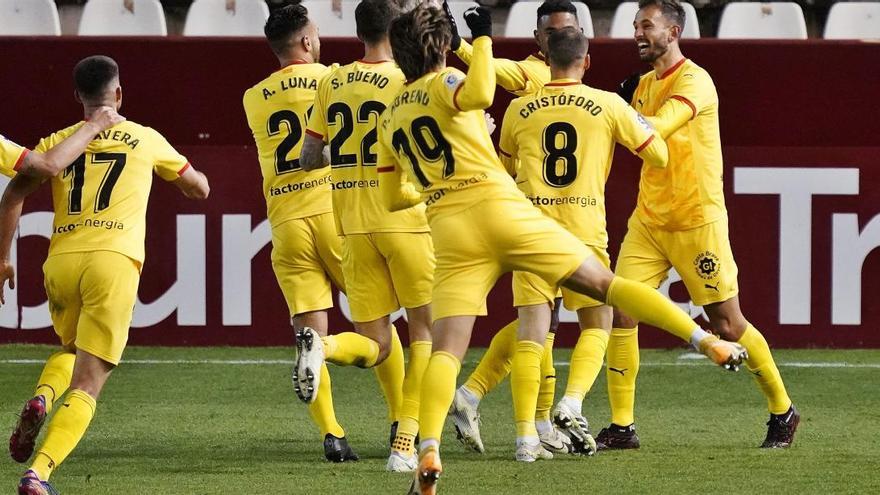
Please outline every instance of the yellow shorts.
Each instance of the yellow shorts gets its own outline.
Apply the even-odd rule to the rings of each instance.
[[[729,241],[728,226],[726,217],[697,228],[683,231],[667,231],[646,225],[633,213],[628,222],[628,231],[622,243],[615,271],[616,275],[645,283],[656,288],[664,281],[670,268],[674,267],[681,277],[694,303],[701,306],[728,300],[738,294],[738,269],[733,257]]]
[[[140,278],[140,265],[131,258],[113,251],[94,251],[90,252],[57,254],[47,258],[43,266],[45,287],[54,329],[65,347],[74,346],[114,365],[119,363],[127,341]]]
[[[601,306],[605,304],[587,296],[562,287],[548,285],[544,280],[532,273],[518,271],[513,273],[512,281],[513,301],[514,307],[526,306],[553,302],[556,297],[562,297],[565,308],[571,311]],[[606,249],[587,245],[587,249],[606,267],[610,267],[610,259]]]
[[[511,196],[507,198],[487,199],[463,211],[447,214],[437,213],[430,220],[437,263],[434,276],[432,311],[434,320],[447,317],[486,314],[485,298],[501,274],[515,270],[532,272],[551,286],[557,286],[571,275],[590,256],[590,252],[581,241],[538,210],[523,196]]]
[[[337,233],[333,214],[329,212],[321,214],[287,221],[272,228],[272,241],[273,247],[271,257],[273,269],[288,306],[291,316],[308,312],[322,310],[333,307],[331,283],[344,293],[345,289],[341,265],[341,240]]]
[[[392,233],[351,234],[343,237],[343,250],[342,265],[352,317],[355,322],[369,322],[388,315],[402,307],[414,308],[429,304],[431,300],[435,260],[430,233]]]

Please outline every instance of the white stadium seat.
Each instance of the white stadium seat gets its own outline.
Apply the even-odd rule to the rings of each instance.
[[[612,38],[632,38],[634,34],[633,22],[638,11],[638,2],[623,2],[617,8],[613,17],[612,23],[609,36]],[[681,3],[684,9],[686,14],[685,26],[682,35],[682,39],[696,39],[700,38],[699,22],[696,11],[692,4],[688,3]]]
[[[477,2],[467,1],[450,1],[448,4],[456,22],[457,28],[460,36],[466,38],[471,38],[472,34],[463,17],[464,12],[469,8],[478,6]]]
[[[0,36],[19,35],[61,35],[61,30],[58,12],[54,0],[0,0]]]
[[[309,0],[301,3],[308,10],[309,18],[318,26],[320,36],[333,37],[357,37],[355,14],[355,10],[358,2],[354,1],[342,1],[342,11],[338,14],[332,11],[332,2],[329,0]]]
[[[880,2],[838,2],[833,5],[828,16],[824,32],[824,38],[829,39],[880,39]]]
[[[514,38],[532,38],[536,25],[536,11],[543,2],[531,2],[520,1],[513,4],[509,12],[505,27],[504,36]],[[586,4],[579,2],[574,2],[577,12],[579,22],[585,34],[589,38],[594,37],[593,23],[589,9]]]
[[[195,0],[189,8],[183,32],[183,36],[262,36],[265,23],[269,15],[269,10],[265,0],[237,0],[234,11],[226,10],[226,0]]]
[[[79,27],[79,35],[118,36],[147,36],[151,35],[162,36],[167,36],[167,28],[164,13],[162,6],[158,0],[134,0],[134,7],[133,12],[128,11],[121,0],[89,0],[84,7]]]
[[[726,5],[721,16],[718,34],[718,38],[729,39],[807,39],[807,33],[805,20],[802,9],[797,3],[791,2],[746,3],[740,2],[734,2]]]

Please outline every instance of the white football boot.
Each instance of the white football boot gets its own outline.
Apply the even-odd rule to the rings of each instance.
[[[465,394],[460,388],[456,390],[454,398],[449,411],[451,417],[457,433],[457,437],[462,444],[478,453],[484,453],[485,449],[480,434],[480,416],[477,407],[465,398]]]
[[[313,328],[305,327],[296,333],[297,354],[292,377],[296,394],[304,403],[313,403],[316,397],[320,382],[321,370],[324,363],[324,353],[323,344],[320,336]]]
[[[597,446],[593,437],[590,433],[587,419],[582,415],[573,410],[566,402],[565,400],[561,400],[556,406],[552,413],[553,423],[559,428],[571,439],[575,453],[591,456],[595,454],[597,450]]]

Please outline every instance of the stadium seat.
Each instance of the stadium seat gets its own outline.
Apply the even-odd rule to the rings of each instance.
[[[134,0],[134,11],[130,12],[123,5],[122,0],[89,0],[84,7],[79,27],[79,35],[118,36],[167,36],[167,30],[165,18],[162,6],[158,0]]]
[[[521,1],[513,4],[509,12],[504,32],[504,37],[519,38],[532,38],[536,25],[536,12],[542,2]],[[590,11],[586,4],[574,1],[578,14],[578,19],[585,34],[589,38],[594,37],[594,33],[593,24]]]
[[[829,39],[880,39],[880,2],[838,2],[833,5],[828,16],[824,32],[824,38]]]
[[[633,21],[638,10],[638,2],[623,2],[617,8],[613,17],[612,23],[609,36],[612,38],[632,38],[634,33],[633,25]],[[699,22],[696,11],[692,4],[688,3],[682,3],[686,16],[685,26],[682,35],[682,39],[696,39],[700,38]]]
[[[262,36],[265,23],[269,15],[269,10],[265,0],[237,0],[235,11],[226,10],[226,0],[195,0],[188,11],[183,32],[183,36]]]
[[[807,39],[807,33],[805,20],[802,9],[797,3],[791,2],[748,3],[740,2],[734,2],[726,5],[722,13],[718,33],[718,38],[729,39]]]
[[[54,0],[0,0],[0,36],[19,35],[60,35],[61,31],[58,12]]]
[[[450,1],[448,4],[455,20],[460,36],[467,38],[471,38],[472,34],[463,17],[464,12],[469,8],[478,6],[477,2],[467,1]]]
[[[338,14],[332,11],[332,2],[329,0],[310,0],[301,2],[308,11],[310,19],[318,25],[320,36],[333,37],[357,37],[355,15],[355,9],[358,2],[354,1],[342,1],[342,11]]]

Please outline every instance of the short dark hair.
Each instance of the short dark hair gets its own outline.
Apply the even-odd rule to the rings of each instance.
[[[444,12],[423,2],[413,10],[398,17],[392,21],[389,31],[390,42],[394,58],[408,80],[413,80],[417,79],[436,67],[444,60],[445,53],[449,48],[452,37],[451,27]]]
[[[569,13],[576,17],[577,17],[577,10],[574,4],[569,0],[546,0],[541,4],[537,10],[537,18],[539,22],[542,17],[557,13]]]
[[[264,29],[265,36],[268,41],[271,48],[276,55],[281,54],[286,51],[290,44],[291,38],[309,24],[308,12],[306,8],[299,4],[294,5],[288,5],[272,12],[266,22]]]
[[[678,26],[683,30],[685,25],[686,15],[685,11],[681,4],[676,0],[639,0],[638,5],[639,10],[652,6],[657,6],[661,11],[662,15],[674,24]]]
[[[567,68],[579,61],[583,61],[587,54],[588,50],[588,40],[581,30],[570,27],[557,30],[550,34],[548,41],[548,56],[551,66],[561,68]]]
[[[358,36],[364,43],[378,43],[387,37],[389,28],[391,22],[399,11],[392,4],[390,0],[363,0],[357,6],[355,10],[355,16]]]
[[[75,88],[81,99],[93,100],[102,97],[107,88],[110,83],[119,77],[119,69],[118,65],[112,58],[102,55],[95,55],[85,58],[78,62],[74,68],[73,75]]]

